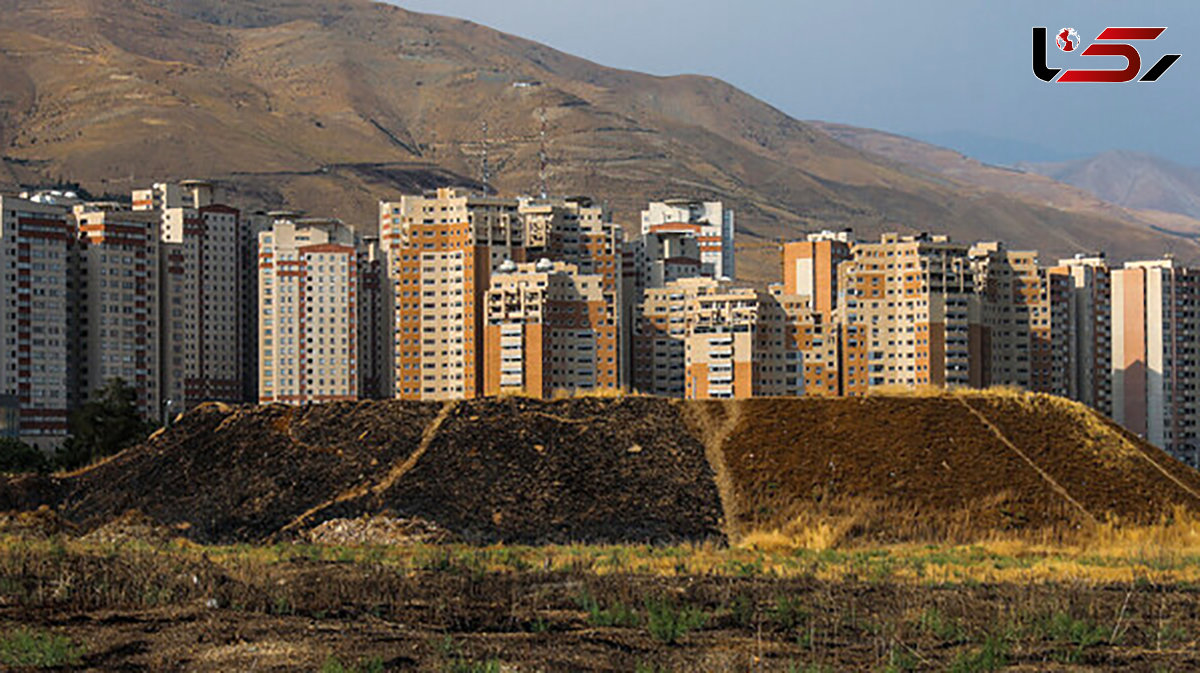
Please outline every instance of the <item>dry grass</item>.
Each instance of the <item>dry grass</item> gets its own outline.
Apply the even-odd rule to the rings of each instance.
[[[852,580],[908,584],[1080,582],[1091,585],[1145,581],[1165,585],[1200,582],[1200,517],[1180,509],[1153,526],[1124,526],[1111,521],[1067,535],[1065,531],[995,537],[963,545],[926,545],[916,544],[841,546],[849,522],[819,522],[778,530],[749,532],[736,546],[727,547],[714,542],[668,546],[628,545],[476,546],[420,544],[402,547],[309,545],[301,544],[202,546],[179,539],[164,544],[136,540],[101,542],[63,538],[0,537],[0,578],[42,577],[27,593],[49,603],[66,596],[86,598],[88,608],[106,604],[98,586],[122,587],[119,601],[161,600],[153,590],[165,585],[170,596],[195,597],[191,581],[180,582],[179,567],[201,577],[201,584],[213,585],[215,574],[225,574],[239,585],[262,585],[261,576],[273,574],[271,568],[298,561],[364,564],[404,575],[431,571],[474,576],[487,573],[566,572],[594,575],[685,576],[759,576],[779,578],[811,578],[829,581]],[[13,592],[13,583],[0,583],[0,594]],[[123,571],[132,575],[127,581],[115,581]]]
[[[876,566],[874,572],[886,572],[892,581],[951,582],[971,581],[982,582],[1076,582],[1103,583],[1145,581],[1166,584],[1200,581],[1200,516],[1180,507],[1154,525],[1128,526],[1112,520],[1090,526],[1009,535],[999,534],[967,545],[947,546],[907,544],[842,546],[846,530],[856,524],[851,520],[790,525],[786,530],[754,531],[742,537],[739,550],[758,553],[773,564],[767,566],[785,574],[788,563],[779,564],[779,559],[816,553],[830,559],[854,559],[864,556],[887,560],[887,567]],[[842,578],[856,570],[855,564],[832,562],[821,566],[817,575],[828,579]],[[921,572],[910,571],[921,566]]]

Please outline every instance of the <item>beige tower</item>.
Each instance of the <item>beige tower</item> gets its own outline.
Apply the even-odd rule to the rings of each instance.
[[[260,234],[259,296],[259,403],[280,402],[290,404],[352,400],[359,398],[359,290],[358,265],[361,246],[352,230],[337,220],[280,218],[270,230]]]

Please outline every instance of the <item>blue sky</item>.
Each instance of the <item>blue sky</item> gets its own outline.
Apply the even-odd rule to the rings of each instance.
[[[1200,165],[1200,135],[1194,131],[1200,93],[1200,3],[1195,0],[908,0],[740,0],[393,0],[407,9],[465,18],[608,65],[664,75],[694,73],[718,76],[800,119],[822,119],[886,130],[938,141],[990,161],[1040,160],[1079,157],[1111,149],[1144,150],[1188,165]],[[1106,26],[1168,26],[1157,41],[1139,44],[1145,72],[1165,52],[1183,56],[1157,83],[1099,84],[1045,84],[1031,72],[1031,27],[1047,26],[1051,32],[1074,26],[1087,44]],[[1125,63],[1118,57],[1085,57],[1060,52],[1050,46],[1050,67],[1120,68]]]

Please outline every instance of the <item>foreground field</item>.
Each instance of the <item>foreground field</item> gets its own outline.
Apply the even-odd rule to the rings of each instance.
[[[1013,542],[950,548],[915,546],[836,551],[725,549],[714,546],[621,546],[469,547],[465,546],[343,547],[298,545],[205,547],[179,540],[156,543],[133,540],[103,542],[9,536],[0,544],[0,663],[36,662],[97,670],[159,671],[300,670],[574,671],[1111,670],[1173,671],[1198,669],[1200,561],[1176,531],[1173,551],[1152,535],[1106,540],[1104,546],[1051,551]]]

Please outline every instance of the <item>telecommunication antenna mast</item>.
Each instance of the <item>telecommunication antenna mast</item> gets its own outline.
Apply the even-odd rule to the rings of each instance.
[[[482,146],[481,181],[485,195],[490,193],[490,185],[491,175],[489,161],[489,139],[488,132],[489,130],[488,123],[486,120],[482,122]]]
[[[545,107],[539,108],[541,125],[540,136],[539,163],[540,161],[539,172],[540,196],[543,200],[548,199],[547,180],[548,156],[546,147],[547,127],[547,119]]]

